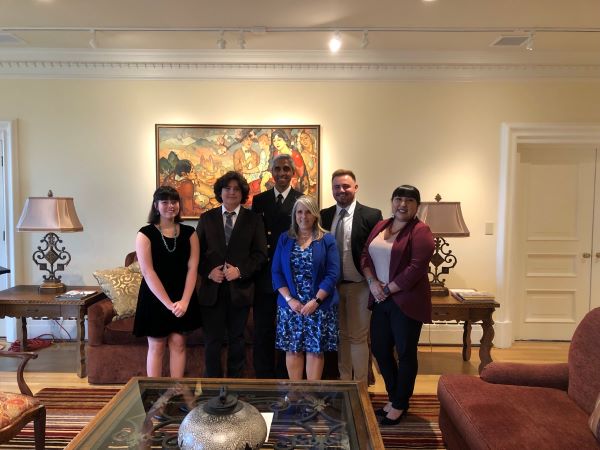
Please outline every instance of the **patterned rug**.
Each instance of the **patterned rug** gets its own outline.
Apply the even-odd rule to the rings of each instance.
[[[102,388],[69,389],[53,388],[45,388],[36,395],[47,408],[46,444],[46,450],[63,449],[75,437],[96,414],[118,391],[118,389]],[[435,395],[415,395],[411,400],[411,410],[400,426],[381,427],[381,432],[386,449],[444,449],[438,424],[439,404]],[[23,429],[21,433],[8,443],[0,446],[0,449],[9,450],[33,449],[33,427],[31,423]],[[371,400],[374,408],[382,407],[386,401],[386,396],[379,394],[371,394]]]

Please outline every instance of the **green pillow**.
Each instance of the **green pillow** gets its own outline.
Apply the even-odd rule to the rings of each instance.
[[[112,301],[116,315],[113,319],[113,321],[129,317],[135,315],[139,290],[142,278],[138,263],[136,262],[127,267],[120,267],[93,272],[93,274],[106,296]]]

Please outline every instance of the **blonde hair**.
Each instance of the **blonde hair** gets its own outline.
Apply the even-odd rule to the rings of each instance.
[[[322,227],[320,223],[321,221],[319,208],[315,198],[307,195],[303,195],[297,199],[293,207],[291,215],[292,217],[290,228],[287,235],[292,238],[297,238],[299,228],[296,219],[296,212],[299,205],[303,205],[316,219],[313,225],[313,239],[321,239],[326,232]]]

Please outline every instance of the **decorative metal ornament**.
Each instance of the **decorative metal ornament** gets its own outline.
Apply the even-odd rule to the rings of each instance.
[[[265,441],[267,436],[267,428],[263,417],[255,407],[238,399],[236,395],[228,395],[227,388],[223,385],[219,396],[202,403],[192,410],[183,420],[179,428],[178,437],[178,444],[182,450],[259,450]]]

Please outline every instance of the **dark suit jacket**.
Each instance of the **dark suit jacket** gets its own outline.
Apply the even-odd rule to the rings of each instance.
[[[224,281],[224,286],[230,287],[232,303],[240,306],[251,305],[254,297],[254,278],[267,259],[265,236],[263,223],[259,215],[245,208],[241,207],[231,235],[229,245],[226,247],[223,219],[221,205],[201,215],[196,230],[198,234],[200,243],[200,259],[198,272],[201,279],[199,294],[199,304],[206,306],[215,305],[220,285],[208,279],[208,275],[213,268],[227,262],[239,268],[242,277],[231,282]]]
[[[358,271],[362,274],[360,262],[363,249],[370,232],[377,223],[382,220],[382,214],[380,210],[366,206],[356,202],[356,204],[353,216],[351,236],[351,245],[353,261]],[[321,210],[321,219],[323,228],[327,230],[331,230],[331,226],[333,222],[336,210],[336,204],[331,207]]]
[[[292,218],[291,214],[294,203],[303,194],[297,190],[291,189],[284,201],[281,207],[277,211],[275,195],[272,188],[253,197],[252,206],[252,210],[262,217],[265,229],[268,255],[268,264],[264,265],[256,279],[257,286],[257,290],[261,292],[274,292],[271,274],[271,265],[276,246],[280,235],[289,230]]]
[[[389,274],[389,282],[394,281],[401,290],[391,295],[393,300],[409,318],[426,323],[430,323],[432,310],[430,286],[428,278],[429,263],[434,250],[434,240],[429,226],[415,217],[398,234],[392,246]],[[363,268],[368,266],[375,275],[376,273],[373,262],[368,251],[368,246],[377,235],[388,226],[392,219],[387,219],[378,223],[372,231],[365,245],[361,262]],[[371,293],[369,299],[369,307],[373,306],[374,299]]]

